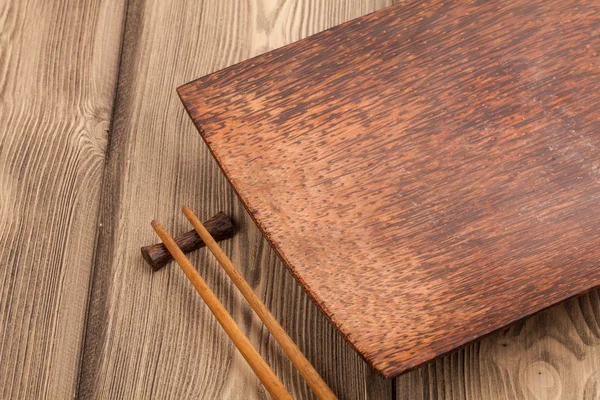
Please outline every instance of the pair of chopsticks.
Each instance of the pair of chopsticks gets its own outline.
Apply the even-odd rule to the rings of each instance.
[[[202,240],[213,254],[233,282],[276,340],[315,394],[320,399],[338,399],[278,322],[246,281],[201,222],[188,206],[184,206],[183,212]],[[228,335],[270,394],[275,399],[293,399],[283,384],[240,329],[233,319],[173,239],[159,222],[152,220],[152,226],[164,244]]]

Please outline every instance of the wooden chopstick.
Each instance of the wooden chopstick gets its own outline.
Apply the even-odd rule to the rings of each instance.
[[[320,399],[338,399],[333,392],[278,322],[246,281],[201,222],[189,207],[184,206],[183,211],[185,215],[197,232],[200,237],[238,288],[252,308],[263,322],[271,334],[276,340],[305,380],[315,394]]]
[[[221,303],[172,238],[160,223],[154,220],[152,226],[173,257],[216,318],[272,397],[277,400],[282,399],[288,399],[293,400],[293,398],[279,379],[237,325]]]

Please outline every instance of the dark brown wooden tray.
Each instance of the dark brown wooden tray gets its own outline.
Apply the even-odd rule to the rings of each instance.
[[[596,1],[551,1],[447,2],[418,0],[393,6],[244,62],[182,86],[177,92],[220,166],[256,222],[290,270],[349,343],[381,374],[390,378],[569,297],[600,285],[600,3]]]

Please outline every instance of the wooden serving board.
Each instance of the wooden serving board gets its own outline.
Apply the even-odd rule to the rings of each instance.
[[[249,212],[286,265],[348,342],[376,369],[390,378],[560,301],[600,285],[600,1],[535,0],[455,2],[410,0],[358,19],[186,84],[178,89],[180,97],[213,154]]]

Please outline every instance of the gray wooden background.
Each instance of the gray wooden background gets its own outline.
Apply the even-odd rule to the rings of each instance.
[[[157,241],[149,221],[157,217],[174,235],[191,229],[179,208],[187,203],[204,219],[221,210],[235,217],[240,232],[223,247],[341,399],[600,399],[600,300],[598,290],[567,302],[390,382],[376,376],[336,333],[295,282],[248,217],[206,149],[175,94],[177,85],[388,5],[388,0],[50,0],[0,0],[0,367],[0,399],[137,398],[263,399],[269,397],[179,269],[173,266],[152,274],[139,253],[140,246]],[[310,391],[207,251],[196,252],[191,259],[246,333],[297,399],[313,398]]]

